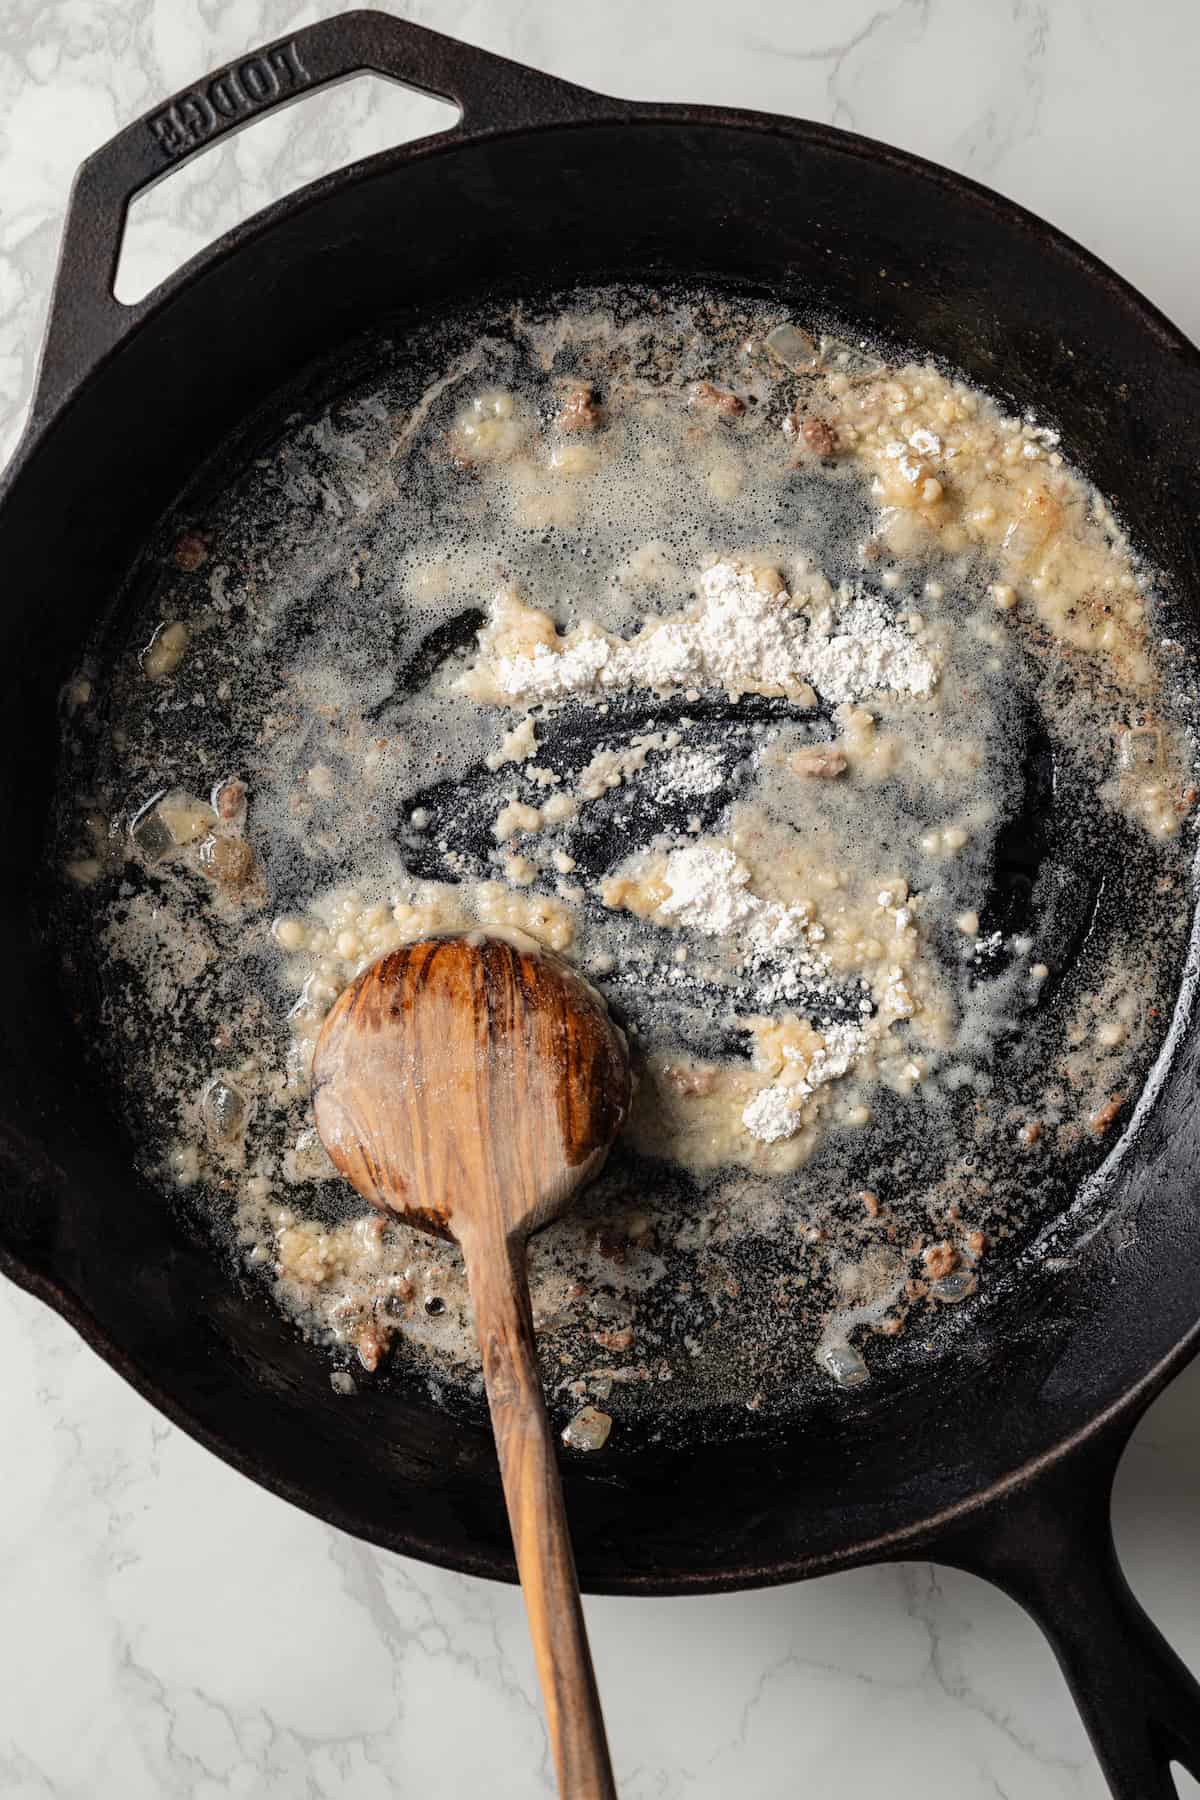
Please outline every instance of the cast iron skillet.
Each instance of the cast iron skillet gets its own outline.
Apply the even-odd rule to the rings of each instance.
[[[1175,329],[1116,276],[1050,228],[978,186],[901,153],[825,127],[740,112],[612,101],[380,14],[360,12],[315,25],[208,79],[121,133],[83,165],[72,196],[32,421],[0,497],[0,562],[7,588],[0,628],[0,889],[11,989],[0,1015],[0,1266],[62,1315],[149,1400],[229,1462],[295,1503],[379,1545],[473,1573],[512,1579],[511,1550],[488,1437],[412,1396],[366,1391],[350,1406],[331,1391],[327,1366],[133,1175],[127,1146],[87,1072],[38,919],[37,876],[56,752],[55,695],[92,620],[121,582],[156,518],[201,460],[300,369],[375,322],[402,333],[405,319],[507,283],[526,290],[606,278],[710,277],[871,321],[1054,422],[1193,614],[1200,594],[1200,357]],[[754,1440],[702,1429],[567,1465],[565,1475],[581,1575],[592,1592],[685,1593],[787,1581],[863,1562],[929,1556],[988,1577],[1025,1605],[1053,1642],[1116,1795],[1135,1800],[1173,1795],[1172,1759],[1200,1777],[1200,1689],[1134,1601],[1114,1558],[1108,1502],[1117,1458],[1147,1405],[1200,1345],[1198,1032],[1188,979],[1170,1045],[1122,1143],[1079,1203],[1096,1225],[1068,1266],[1028,1282],[1018,1308],[965,1335],[956,1375],[898,1393],[836,1392],[799,1435],[770,1427]],[[354,165],[256,216],[132,308],[111,295],[125,209],[133,194],[254,113],[365,69],[458,102],[463,120],[446,132]]]

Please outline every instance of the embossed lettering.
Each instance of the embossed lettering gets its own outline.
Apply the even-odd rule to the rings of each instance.
[[[209,135],[215,128],[216,116],[212,107],[202,94],[194,92],[183,97],[177,103],[177,111],[186,133],[194,143]]]
[[[238,71],[242,86],[250,97],[260,104],[275,95],[278,90],[277,78],[261,58],[252,58],[241,64]]]
[[[238,112],[244,109],[245,101],[237,86],[232,71],[219,75],[208,87],[207,98],[216,112],[227,118],[235,117]]]
[[[148,121],[149,128],[163,150],[169,155],[176,155],[186,147],[187,140],[180,121],[169,108],[151,117]]]
[[[296,43],[291,40],[216,74],[203,90],[192,90],[147,120],[148,129],[167,158],[181,157],[213,136],[228,122],[267,106],[286,91],[307,85],[312,79],[301,58]]]
[[[291,42],[276,46],[268,52],[267,59],[277,75],[292,85],[304,84],[309,78],[308,72],[302,64],[296,44]]]

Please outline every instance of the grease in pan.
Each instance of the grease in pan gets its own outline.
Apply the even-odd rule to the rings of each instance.
[[[199,1205],[279,1300],[364,1377],[394,1352],[441,1384],[471,1385],[475,1356],[456,1254],[361,1213],[331,1176],[307,1118],[306,1065],[324,1010],[365,961],[426,931],[480,923],[516,927],[580,962],[636,1035],[640,1098],[623,1146],[582,1212],[537,1241],[533,1290],[550,1385],[564,1410],[598,1401],[616,1415],[691,1391],[784,1412],[818,1381],[863,1382],[906,1326],[937,1337],[947,1305],[981,1305],[1007,1260],[1097,1155],[1145,1071],[1180,960],[1187,908],[1180,826],[1192,804],[1183,710],[1159,642],[1152,581],[1050,431],[927,366],[900,364],[762,309],[693,295],[597,293],[545,310],[457,322],[270,445],[216,508],[176,524],[151,601],[96,648],[70,719],[61,838],[75,924],[103,989],[103,1029],[119,1033],[129,1112],[149,1166]]]

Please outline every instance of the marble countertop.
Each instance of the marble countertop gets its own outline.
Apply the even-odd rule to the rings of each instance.
[[[41,1306],[0,1286],[0,1426],[6,1451],[0,1491],[0,1790],[7,1800],[376,1800],[417,1793],[521,1800],[553,1792],[519,1596],[368,1549],[262,1493],[167,1424]],[[1195,213],[1195,73],[1200,64],[1200,11],[1182,0],[864,0],[747,0],[732,9],[709,0],[415,0],[386,7],[596,88],[637,97],[735,103],[832,121],[915,150],[1010,193],[1099,252],[1200,340],[1200,230]],[[969,1577],[918,1565],[851,1573],[789,1590],[690,1601],[589,1601],[588,1610],[623,1800],[760,1800],[885,1790],[897,1800],[1099,1800],[1105,1789],[1048,1648],[1013,1605]],[[338,8],[328,0],[8,0],[0,25],[0,447],[12,449],[30,390],[67,187],[79,159],[139,111],[242,51]],[[134,208],[119,287],[130,298],[247,212],[330,167],[434,126],[437,104],[364,80],[264,121],[154,190]],[[1200,1366],[1162,1398],[1138,1431],[1118,1482],[1116,1535],[1133,1587],[1195,1669],[1200,1660]]]

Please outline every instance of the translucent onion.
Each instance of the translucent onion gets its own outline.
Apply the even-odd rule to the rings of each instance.
[[[839,1386],[850,1388],[863,1384],[870,1379],[870,1372],[860,1352],[850,1343],[827,1345],[819,1353],[821,1363]]]

